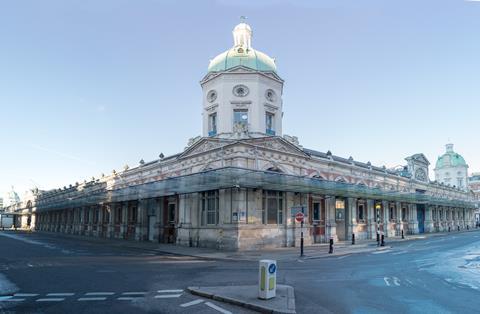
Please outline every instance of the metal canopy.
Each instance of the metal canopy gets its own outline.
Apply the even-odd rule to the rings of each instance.
[[[78,207],[98,204],[118,202],[192,193],[227,188],[255,188],[291,192],[310,193],[343,197],[366,198],[372,199],[447,206],[468,207],[474,207],[473,202],[444,198],[433,197],[425,194],[383,190],[379,188],[369,188],[365,186],[322,180],[315,178],[291,175],[269,171],[262,171],[231,167],[225,167],[188,175],[180,176],[134,186],[112,190],[100,189],[95,192],[81,191],[76,192],[77,196],[49,202],[45,204],[37,204],[37,211]]]

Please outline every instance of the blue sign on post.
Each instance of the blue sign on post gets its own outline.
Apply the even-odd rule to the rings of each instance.
[[[271,264],[268,269],[269,273],[271,274],[275,273],[276,269],[276,265],[275,264]]]
[[[308,211],[306,207],[307,206],[295,206],[291,208],[291,216],[294,217],[295,217],[296,214],[300,212],[304,214],[304,217],[308,217]]]

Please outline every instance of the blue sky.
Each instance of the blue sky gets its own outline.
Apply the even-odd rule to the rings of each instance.
[[[248,1],[70,0],[2,0],[0,4],[0,131],[0,194],[13,185],[18,192],[36,186],[45,189],[63,186],[122,168],[125,164],[136,165],[140,159],[153,160],[162,152],[167,155],[182,151],[189,139],[201,133],[201,92],[199,81],[206,73],[208,60],[232,46],[232,30],[241,15],[246,15],[254,33],[252,46],[276,58],[279,75],[285,79],[284,100],[284,133],[298,136],[302,146],[381,165],[394,166],[404,163],[404,157],[422,151],[433,165],[447,142],[452,142],[470,165],[470,171],[480,171],[479,119],[480,115],[480,2],[459,0],[331,1]]]

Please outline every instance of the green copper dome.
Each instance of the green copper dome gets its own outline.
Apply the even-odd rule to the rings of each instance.
[[[251,47],[252,32],[250,26],[243,22],[238,24],[233,31],[234,42],[234,46],[230,49],[220,54],[210,61],[208,72],[213,72],[224,71],[239,66],[244,66],[254,70],[261,71],[276,72],[276,67],[274,59],[263,53]]]
[[[244,49],[241,47],[237,48],[233,48],[219,55],[212,60],[211,61],[208,68],[208,72],[224,71],[237,66],[241,65],[255,70],[262,71],[267,71],[276,72],[276,66],[274,60],[265,54],[252,48],[248,49]]]
[[[436,169],[452,167],[468,167],[467,163],[461,155],[453,151],[453,144],[447,144],[447,150],[445,154],[439,157],[436,163]]]

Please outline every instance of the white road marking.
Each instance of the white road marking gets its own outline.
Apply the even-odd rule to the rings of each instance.
[[[12,299],[14,298],[10,299],[3,300],[3,302],[21,302],[27,300],[23,298]]]
[[[372,254],[381,254],[390,252],[393,250],[382,250],[378,251],[372,252]]]
[[[14,296],[17,297],[33,297],[38,296],[38,294],[28,293],[15,293]]]
[[[157,295],[153,297],[157,299],[168,298],[177,298],[183,295],[181,294],[169,294],[165,295]]]
[[[79,298],[78,301],[105,301],[106,299],[106,297],[89,297],[85,298]]]
[[[393,281],[396,286],[400,286],[400,281],[397,277],[393,277]]]
[[[113,292],[88,292],[90,293],[85,293],[86,296],[108,296],[116,294]]]
[[[65,298],[40,298],[42,299],[37,299],[36,302],[60,302],[65,300]]]
[[[122,295],[145,295],[148,293],[146,292],[123,292]]]
[[[209,306],[209,307],[218,311],[224,314],[232,314],[231,312],[224,309],[210,302],[206,302],[205,305]]]
[[[141,299],[141,297],[121,297],[117,298],[117,300],[126,301],[130,301],[138,299]]]
[[[400,252],[396,252],[392,253],[392,255],[396,255],[405,254],[409,252],[407,251],[398,251]]]
[[[390,286],[390,284],[388,280],[390,278],[387,277],[385,277],[383,278],[387,286]]]
[[[198,299],[196,300],[179,305],[182,307],[187,307],[199,304],[205,301],[201,299]]]
[[[47,294],[47,296],[72,296],[76,294],[74,293],[51,293]]]
[[[172,290],[159,290],[156,292],[161,293],[178,293],[183,292],[183,289],[174,289]]]
[[[0,298],[0,302],[1,301],[7,300],[13,298],[13,296],[1,296]]]
[[[347,257],[349,257],[349,255],[345,255],[341,256],[337,258],[338,260],[343,259]]]

